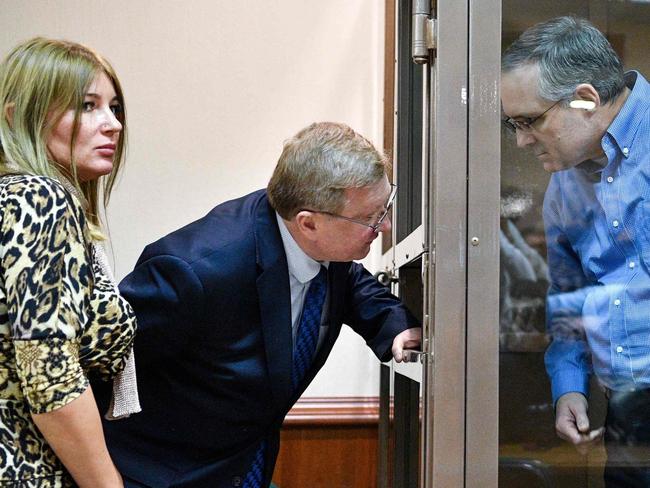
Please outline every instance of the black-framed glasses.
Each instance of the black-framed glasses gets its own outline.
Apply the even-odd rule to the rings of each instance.
[[[517,130],[525,132],[529,132],[533,128],[532,126],[538,121],[547,113],[559,103],[562,101],[558,100],[552,105],[547,109],[539,115],[535,117],[526,117],[518,119],[515,119],[511,117],[507,117],[502,120],[503,125],[510,131],[515,134]]]
[[[307,209],[301,209],[301,210],[328,215],[332,217],[341,219],[360,225],[370,228],[376,233],[381,226],[391,209],[397,193],[397,185],[391,183],[391,192],[387,201],[384,207],[384,211],[373,224],[341,215],[332,212]]]

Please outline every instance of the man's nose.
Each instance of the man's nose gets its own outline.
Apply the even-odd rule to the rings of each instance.
[[[536,140],[532,133],[524,131],[517,129],[516,132],[516,139],[518,147],[523,148],[534,143]]]

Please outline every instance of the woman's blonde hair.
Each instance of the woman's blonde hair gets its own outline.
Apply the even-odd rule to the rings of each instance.
[[[99,213],[99,180],[82,181],[78,180],[76,164],[73,157],[73,151],[78,133],[82,109],[86,92],[97,75],[104,73],[112,83],[121,109],[116,115],[123,128],[116,148],[112,172],[103,179],[103,204],[106,206],[124,158],[126,142],[125,104],[122,89],[114,70],[107,60],[93,50],[80,44],[67,41],[46,39],[38,37],[24,42],[13,49],[0,65],[0,107],[2,111],[0,118],[0,174],[21,173],[52,177],[57,179],[66,178],[75,185],[85,200],[84,205],[92,236],[98,239],[103,238]],[[53,160],[47,149],[47,142],[52,131],[64,114],[71,109],[75,111],[70,147],[71,168],[65,168]]]

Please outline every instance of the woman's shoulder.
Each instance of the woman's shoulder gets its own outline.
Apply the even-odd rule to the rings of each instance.
[[[5,195],[18,194],[36,193],[45,195],[49,193],[54,194],[59,194],[64,195],[66,191],[62,183],[52,177],[28,174],[8,174],[0,177],[0,187]]]
[[[86,221],[81,203],[66,189],[62,183],[51,177],[25,174],[0,176],[0,217],[2,233],[6,233],[11,228],[29,227],[27,228],[34,229],[32,224],[54,220],[68,229],[75,228],[85,235]],[[49,224],[43,227],[38,225],[39,229],[51,229]]]
[[[13,174],[0,176],[0,201],[3,207],[12,200],[25,209],[32,208],[40,213],[48,213],[52,211],[70,207],[81,207],[76,198],[70,198],[71,194],[61,182],[51,177],[38,175],[24,174]]]

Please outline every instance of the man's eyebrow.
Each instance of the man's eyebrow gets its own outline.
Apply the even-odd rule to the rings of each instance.
[[[388,201],[392,193],[392,191],[391,191],[384,201],[379,207],[377,210],[375,210],[371,216],[375,216],[376,214],[383,213],[388,207],[389,201]]]
[[[521,114],[521,113],[514,115],[507,115],[501,106],[501,113],[502,119],[510,118],[515,119],[524,119],[533,118],[537,115],[532,115],[529,113],[525,113]]]
[[[537,114],[533,115],[527,114],[529,115],[520,114],[512,117],[510,118],[517,119],[529,119],[534,118],[538,115]]]
[[[501,111],[501,117],[502,119],[506,119],[511,118],[511,119],[524,118],[531,118],[531,117],[524,115],[519,114],[515,115],[507,115],[502,109]]]

